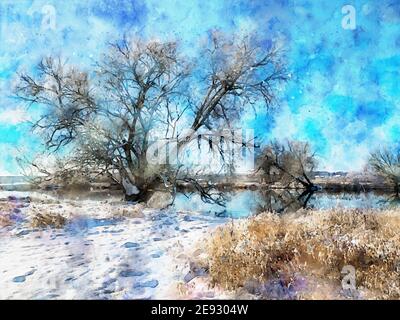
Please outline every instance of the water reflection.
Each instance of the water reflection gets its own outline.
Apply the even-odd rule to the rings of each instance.
[[[298,211],[300,209],[320,209],[351,208],[370,209],[377,208],[378,209],[400,207],[400,199],[390,194],[384,193],[369,192],[363,193],[330,193],[318,191],[316,192],[308,192],[292,190],[265,190],[261,191],[244,190],[229,193],[227,199],[226,206],[222,207],[217,205],[203,203],[198,195],[192,194],[188,199],[184,196],[178,195],[175,201],[175,209],[185,211],[198,211],[211,214],[218,216],[227,216],[235,218],[239,218],[257,214],[266,211],[274,212],[281,214]]]
[[[267,191],[259,191],[260,196],[260,200],[255,212],[253,213],[258,213],[267,211],[272,212],[280,213],[289,212],[294,212],[302,208],[307,208],[307,205],[314,193],[307,190],[302,192],[290,190],[269,190]]]

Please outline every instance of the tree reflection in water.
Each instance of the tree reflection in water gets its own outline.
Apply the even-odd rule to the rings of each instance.
[[[280,214],[282,213],[295,212],[300,209],[304,209],[308,208],[308,203],[315,191],[307,189],[305,190],[270,190],[260,191],[261,200],[256,209],[256,214],[267,211],[268,212],[275,212]]]
[[[204,203],[199,195],[195,193],[188,198],[178,193],[174,208],[178,211],[196,211],[205,214],[211,214],[222,218],[227,217],[238,218],[242,218],[258,214],[262,212],[273,212],[277,214],[282,214],[294,212],[303,209],[329,210],[337,208],[345,208],[352,209],[356,208],[365,209],[371,209],[398,208],[400,205],[400,199],[386,192],[363,192],[359,193],[355,192],[331,192],[317,188],[311,189],[282,189],[246,190],[226,191],[226,202],[224,206]]]

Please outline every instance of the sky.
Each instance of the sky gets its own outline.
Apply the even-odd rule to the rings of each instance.
[[[272,117],[261,112],[256,115],[247,114],[242,120],[244,127],[253,129],[260,140],[266,142],[272,139],[291,139],[309,141],[319,156],[319,169],[333,171],[343,170],[350,171],[362,170],[370,152],[381,146],[397,144],[400,132],[400,0],[363,1],[359,0],[332,0],[328,1],[312,0],[226,0],[172,0],[168,1],[152,0],[68,0],[0,0],[0,175],[12,175],[21,173],[15,159],[19,152],[33,153],[40,148],[40,141],[31,133],[28,121],[35,119],[40,112],[35,108],[27,110],[23,104],[12,97],[12,88],[15,83],[17,72],[30,71],[42,57],[57,53],[83,68],[89,68],[105,50],[107,42],[131,31],[146,37],[155,37],[163,39],[178,39],[185,54],[194,54],[201,38],[210,30],[218,29],[226,33],[256,31],[267,39],[274,39],[285,51],[285,61],[291,78],[279,93],[278,107]],[[354,12],[347,11],[344,5],[350,5]]]

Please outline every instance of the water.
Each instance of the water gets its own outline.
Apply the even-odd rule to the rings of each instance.
[[[328,209],[341,208],[380,209],[400,207],[400,200],[396,199],[390,194],[370,192],[366,193],[335,193],[317,192],[303,195],[299,192],[285,190],[263,191],[243,190],[229,193],[225,208],[214,204],[206,204],[201,201],[199,195],[193,194],[188,198],[181,194],[177,196],[175,203],[175,209],[183,211],[192,211],[209,212],[210,214],[221,215],[237,218],[247,217],[265,211],[273,211],[279,213],[283,213],[294,212],[300,209],[321,209],[326,210]]]

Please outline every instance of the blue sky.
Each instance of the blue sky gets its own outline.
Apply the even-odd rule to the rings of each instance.
[[[19,170],[14,159],[17,153],[16,148],[32,153],[40,145],[25,122],[37,116],[38,110],[26,111],[22,105],[10,97],[16,71],[29,70],[43,55],[60,54],[84,68],[89,67],[104,51],[106,42],[126,32],[137,32],[146,36],[180,40],[183,50],[188,54],[195,54],[197,45],[208,30],[216,28],[229,32],[256,30],[267,39],[274,38],[285,49],[287,66],[292,77],[280,94],[279,109],[272,119],[261,113],[244,117],[244,126],[251,127],[264,142],[274,138],[286,138],[310,141],[320,157],[319,165],[321,169],[334,170],[362,170],[369,152],[382,145],[397,144],[400,134],[400,0],[371,1],[339,0],[324,1],[316,0],[255,0],[251,1],[183,0],[162,1],[158,0],[71,0],[67,1],[47,0],[0,0],[0,174],[17,174]],[[356,18],[356,30],[342,29],[342,7],[348,4],[355,8]]]

